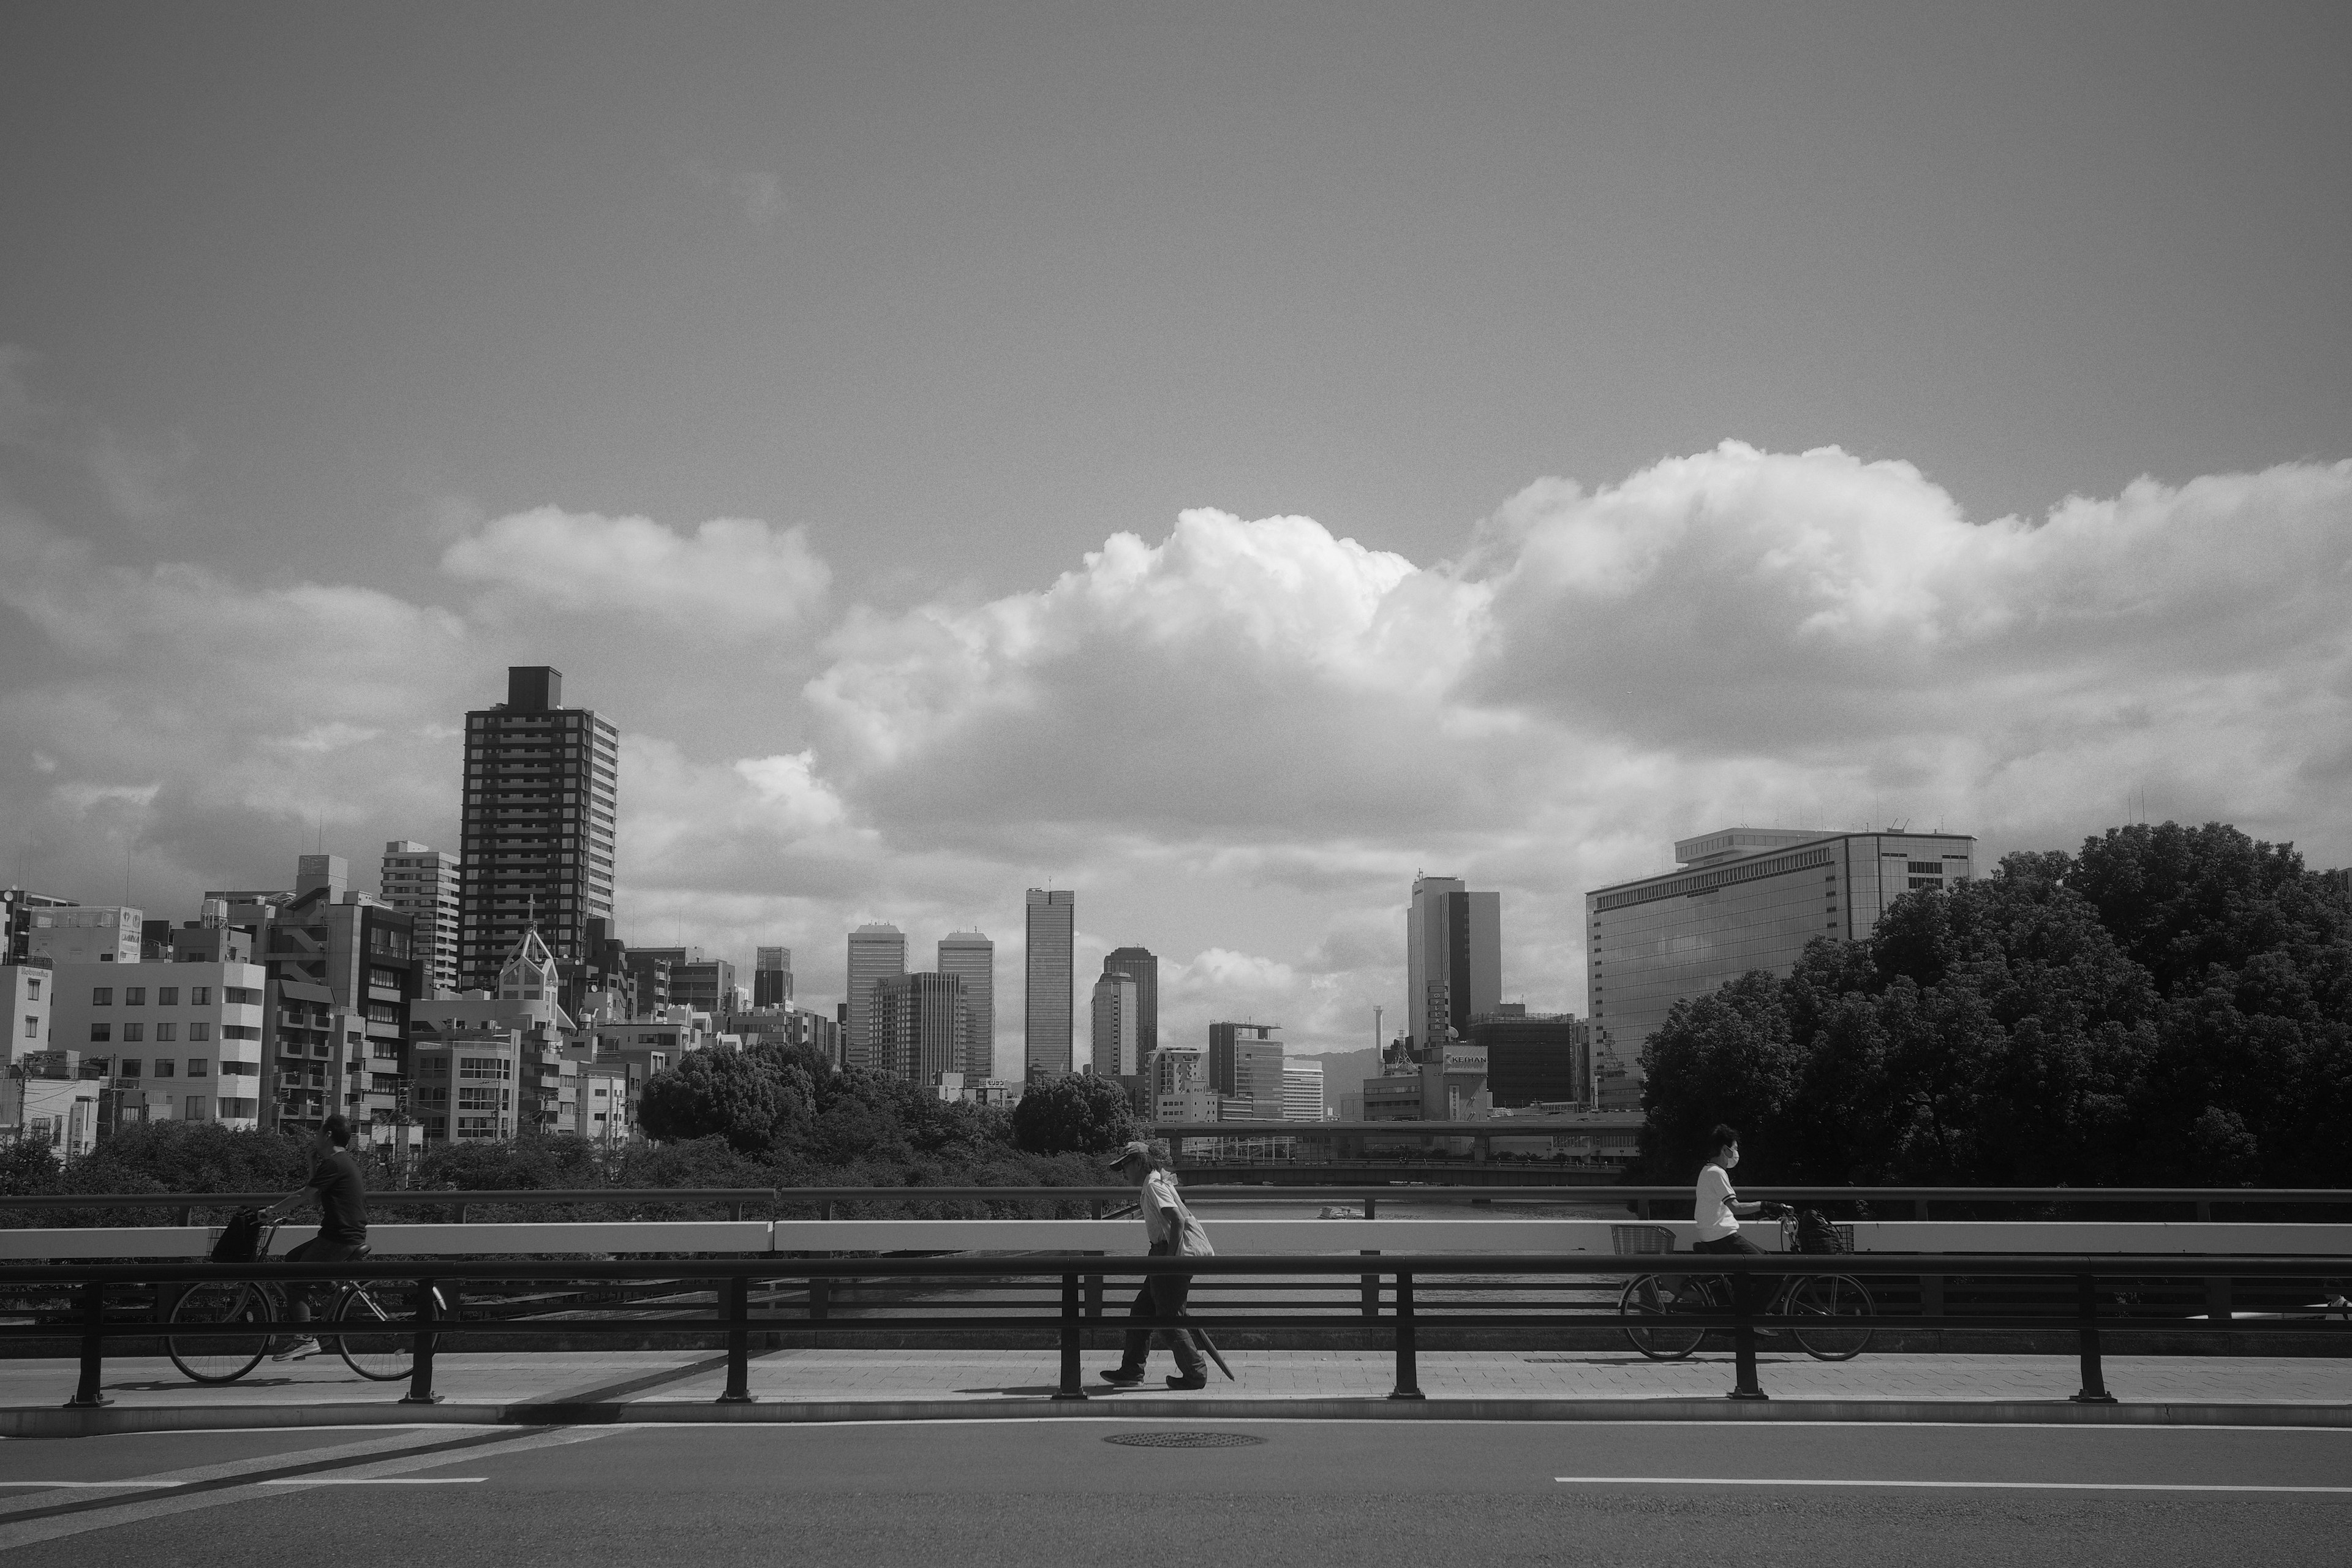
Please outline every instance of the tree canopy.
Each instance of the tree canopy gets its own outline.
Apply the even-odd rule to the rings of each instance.
[[[1041,1154],[1076,1153],[1098,1154],[1116,1149],[1137,1135],[1125,1090],[1104,1078],[1073,1074],[1041,1085],[1031,1086],[1011,1113],[1013,1138],[1020,1148]]]
[[[1932,1184],[2336,1184],[2352,1134],[2352,917],[2339,888],[2306,869],[2291,846],[2260,843],[2225,825],[2168,825],[2114,828],[2079,851],[2011,855],[1990,879],[1898,899],[1864,942],[1814,942],[1785,978],[1757,971],[1675,1006],[1646,1048],[1642,1174],[1652,1181],[1685,1180],[1705,1158],[1707,1130],[1721,1121],[1741,1127],[1759,1166],[1781,1180]]]

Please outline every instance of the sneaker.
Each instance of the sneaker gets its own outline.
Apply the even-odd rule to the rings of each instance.
[[[1191,1376],[1169,1375],[1165,1381],[1168,1387],[1176,1390],[1198,1390],[1205,1387],[1208,1382],[1205,1373]]]
[[[320,1347],[316,1338],[306,1337],[292,1341],[273,1353],[272,1359],[276,1361],[288,1361],[319,1353]]]
[[[1107,1383],[1118,1387],[1131,1387],[1140,1384],[1144,1377],[1142,1370],[1120,1367],[1102,1370],[1098,1375]]]

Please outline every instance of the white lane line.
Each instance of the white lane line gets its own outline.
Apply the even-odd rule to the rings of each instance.
[[[1584,1485],[1732,1486],[1963,1489],[2023,1489],[2167,1492],[2352,1494],[2352,1486],[2310,1486],[2249,1484],[2066,1482],[2048,1481],[1828,1479],[1802,1478],[1711,1478],[1608,1476],[1570,1477],[1555,1477],[1559,1484]]]
[[[119,1480],[0,1480],[0,1488],[79,1489],[144,1489],[159,1487],[174,1487],[187,1484],[179,1480],[163,1481],[141,1479]]]
[[[291,1487],[404,1485],[481,1484],[488,1479],[479,1476],[424,1478],[383,1476],[344,1478],[308,1477],[266,1479],[256,1485]]]

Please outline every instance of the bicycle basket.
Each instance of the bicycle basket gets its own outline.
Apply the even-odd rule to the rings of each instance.
[[[1612,1225],[1611,1229],[1613,1251],[1617,1256],[1633,1256],[1671,1253],[1675,1250],[1675,1234],[1669,1227],[1649,1225]]]
[[[1855,1251],[1854,1226],[1832,1222],[1817,1211],[1807,1210],[1787,1224],[1787,1232],[1793,1244],[1789,1249],[1803,1254],[1825,1255]]]
[[[256,1260],[264,1232],[261,1210],[248,1207],[237,1210],[222,1229],[209,1255],[209,1260],[217,1263],[248,1263]]]

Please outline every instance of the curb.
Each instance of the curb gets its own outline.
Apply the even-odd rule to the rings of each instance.
[[[495,1404],[102,1407],[0,1409],[0,1438],[50,1438],[194,1430],[366,1426],[785,1425],[1002,1420],[1005,1419],[1633,1422],[1723,1422],[2215,1426],[2352,1428],[2352,1405],[2130,1403],[2095,1406],[2064,1401],[1983,1401],[1778,1399],[1759,1403],[1686,1398],[1581,1400],[1438,1398],[1398,1402],[1384,1398],[1200,1399],[1095,1397],[1081,1403],[1037,1399],[803,1401],[724,1405],[697,1401],[563,1402]]]

